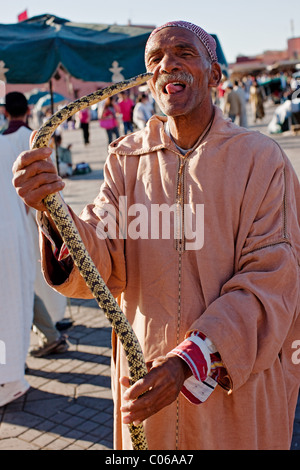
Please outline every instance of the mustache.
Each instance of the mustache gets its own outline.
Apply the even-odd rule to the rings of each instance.
[[[175,72],[163,75],[161,75],[157,78],[156,85],[155,83],[156,88],[164,88],[168,83],[173,82],[182,82],[188,85],[192,85],[194,80],[194,79],[193,75],[187,72],[181,71],[183,72]]]

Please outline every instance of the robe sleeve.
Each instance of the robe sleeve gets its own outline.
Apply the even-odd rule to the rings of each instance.
[[[275,157],[270,161],[266,162],[265,173],[252,181],[250,176],[245,196],[241,206],[240,227],[236,243],[237,259],[233,276],[223,286],[219,296],[191,326],[191,330],[199,330],[213,342],[229,375],[232,391],[239,388],[249,379],[250,375],[269,369],[280,355],[283,344],[299,311],[299,183],[289,162],[279,148],[275,148]],[[255,205],[259,195],[261,195],[259,204]],[[255,176],[255,170],[251,173]]]
[[[99,194],[93,203],[85,208],[79,217],[69,208],[72,217],[84,243],[101,276],[113,295],[117,297],[123,290],[126,284],[126,275],[124,249],[124,237],[115,235],[120,232],[120,214],[119,201],[124,192],[124,184],[122,170],[118,159],[115,155],[110,155],[104,167],[104,181]],[[46,282],[52,287],[65,296],[76,298],[91,298],[92,294],[70,257],[61,261],[48,239],[40,229],[40,240],[42,263],[42,269]],[[65,251],[61,240],[55,239],[57,252]]]

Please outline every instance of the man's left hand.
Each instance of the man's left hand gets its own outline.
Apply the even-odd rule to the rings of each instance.
[[[128,377],[123,377],[119,380],[122,386],[129,387],[124,393],[123,397],[126,402],[121,408],[121,412],[123,412],[123,424],[130,424],[139,425],[142,421],[156,413],[173,402],[177,397],[185,380],[192,374],[187,364],[178,356],[171,356],[160,357],[153,361],[149,373],[130,387],[130,382]]]

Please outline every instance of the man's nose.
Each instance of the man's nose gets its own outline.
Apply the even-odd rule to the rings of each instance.
[[[165,54],[160,63],[160,71],[163,73],[171,73],[180,69],[180,65],[177,57],[172,54]]]

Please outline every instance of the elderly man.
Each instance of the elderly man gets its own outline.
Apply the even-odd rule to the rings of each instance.
[[[291,358],[299,335],[299,262],[300,236],[297,215],[299,211],[299,185],[290,163],[277,144],[260,134],[235,126],[213,105],[210,92],[220,81],[221,71],[217,61],[215,41],[201,27],[177,20],[154,30],[147,43],[145,56],[147,69],[154,74],[149,84],[152,94],[166,117],[152,116],[144,130],[122,137],[110,145],[103,186],[94,203],[86,207],[80,218],[70,211],[81,235],[101,274],[131,323],[140,341],[150,373],[130,387],[126,359],[118,340],[113,333],[112,373],[115,408],[115,449],[128,449],[131,445],[127,424],[144,422],[149,449],[289,449],[299,384],[300,368]],[[48,283],[67,296],[89,297],[90,293],[65,250],[42,201],[46,195],[63,189],[63,183],[48,160],[50,150],[44,149],[25,152],[15,163],[14,185],[23,199],[41,212],[43,270]],[[124,200],[128,209],[127,233],[123,234]],[[117,220],[117,230],[110,225],[109,220]]]

